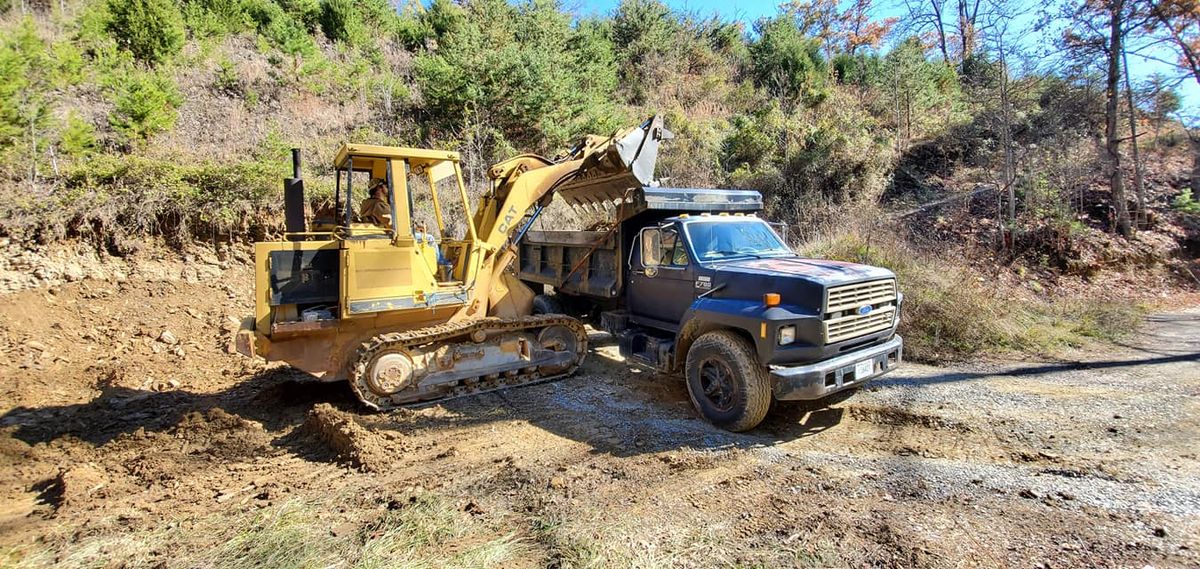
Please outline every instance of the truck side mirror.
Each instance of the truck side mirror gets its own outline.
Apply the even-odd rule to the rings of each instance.
[[[662,265],[661,253],[662,249],[661,244],[661,230],[658,228],[644,228],[641,233],[641,262],[644,267],[656,267]]]

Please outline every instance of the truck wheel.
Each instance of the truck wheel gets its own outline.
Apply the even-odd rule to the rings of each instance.
[[[690,347],[686,359],[686,377],[688,390],[692,403],[704,418],[715,425],[734,432],[746,431],[755,427],[765,418],[772,400],[769,377],[766,368],[758,362],[754,349],[747,341],[732,331],[720,330],[704,334]]]
[[[564,310],[560,302],[555,298],[551,296],[543,294],[539,294],[534,297],[533,302],[533,314],[565,314]]]

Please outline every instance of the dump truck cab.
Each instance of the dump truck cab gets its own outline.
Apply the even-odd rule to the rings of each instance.
[[[550,287],[555,291],[537,304],[593,317],[598,326],[618,337],[621,353],[630,361],[666,374],[684,373],[694,405],[708,421],[736,431],[754,427],[764,416],[771,400],[814,400],[857,387],[900,364],[903,340],[896,334],[902,302],[894,274],[882,267],[799,257],[772,226],[756,215],[763,203],[755,191],[645,187],[620,196],[566,192],[563,199],[593,211],[600,207],[618,219],[609,231],[532,232],[521,246],[518,276],[535,286]]]

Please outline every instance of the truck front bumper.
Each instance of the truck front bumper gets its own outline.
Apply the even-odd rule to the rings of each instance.
[[[816,400],[846,389],[857,387],[878,376],[890,371],[902,361],[903,339],[898,334],[889,341],[812,364],[792,367],[772,365],[770,370],[775,398],[781,400]]]

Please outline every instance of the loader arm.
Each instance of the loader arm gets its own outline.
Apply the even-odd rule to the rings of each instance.
[[[552,160],[532,154],[524,154],[496,164],[489,169],[489,177],[493,182],[492,189],[485,195],[475,216],[475,224],[485,248],[492,255],[504,248],[519,223],[535,204],[547,205],[555,192],[567,189],[622,193],[628,189],[651,184],[660,141],[671,138],[671,133],[663,128],[661,117],[655,116],[638,126],[624,129],[609,137],[587,136],[560,160]]]

